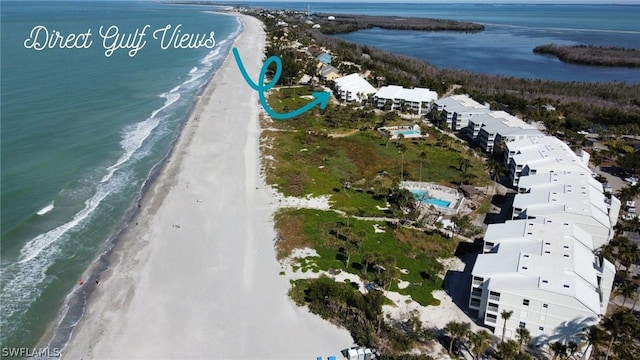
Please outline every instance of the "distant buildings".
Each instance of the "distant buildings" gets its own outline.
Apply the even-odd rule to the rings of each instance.
[[[359,102],[368,98],[368,96],[376,93],[376,89],[357,73],[353,73],[336,79],[334,79],[337,97],[346,102],[353,102],[351,101]]]
[[[425,88],[419,88],[407,89],[396,85],[382,86],[374,96],[374,103],[377,108],[383,109],[388,105],[390,106],[390,110],[400,110],[404,107],[415,112],[417,114],[424,114],[429,111],[432,102],[437,100],[437,93]]]
[[[331,65],[323,64],[320,67],[319,73],[319,77],[325,81],[334,81],[342,76],[339,70]]]
[[[332,59],[331,55],[326,52],[322,52],[321,54],[316,57],[316,60],[324,64],[331,64],[332,60]]]

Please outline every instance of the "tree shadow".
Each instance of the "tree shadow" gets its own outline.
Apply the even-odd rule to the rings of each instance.
[[[567,344],[572,341],[580,344],[581,339],[576,335],[592,325],[598,324],[599,320],[596,316],[593,316],[585,318],[580,318],[562,322],[558,327],[556,327],[552,335],[543,335],[532,337],[532,344],[560,342],[564,344]]]

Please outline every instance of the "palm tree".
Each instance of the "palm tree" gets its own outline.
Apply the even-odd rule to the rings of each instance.
[[[421,183],[421,178],[423,162],[427,157],[427,153],[423,150],[418,154],[418,158],[420,159],[420,165],[419,180]]]
[[[466,337],[469,331],[470,324],[466,323],[452,321],[447,323],[444,329],[445,333],[448,333],[450,336],[449,350],[449,354],[452,354],[454,342],[458,339]]]
[[[506,324],[508,320],[509,320],[513,313],[513,311],[502,310],[501,315],[504,321],[501,341],[504,342],[504,340],[506,332]]]
[[[365,275],[368,271],[368,268],[370,264],[374,262],[380,256],[376,253],[366,252],[363,255],[362,260],[364,263],[364,269]]]
[[[615,294],[621,296],[623,296],[623,302],[621,306],[624,307],[624,306],[626,302],[627,298],[632,298],[634,297],[636,293],[636,289],[633,283],[632,283],[628,281],[623,281],[615,290]]]
[[[396,267],[396,258],[390,255],[384,259],[383,263],[385,268],[383,272],[378,274],[378,281],[382,287],[383,290],[388,292],[394,280],[399,276],[399,272]],[[381,312],[378,318],[378,324],[377,331],[379,334],[382,325],[383,313]]]
[[[586,346],[583,355],[583,359],[588,360],[587,354],[589,347],[594,347],[592,352],[596,352],[601,345],[605,342],[605,333],[598,325],[593,325],[587,328],[577,335],[581,338],[586,342]]]
[[[484,354],[491,344],[492,336],[487,330],[481,330],[476,333],[472,332],[469,335],[469,339],[475,359],[479,359],[482,354]]]
[[[622,309],[604,318],[602,325],[610,333],[610,338],[607,349],[605,360],[608,360],[615,339],[619,337],[620,335],[628,333],[638,327],[636,318],[628,311]]]
[[[551,343],[549,345],[550,350],[553,352],[553,360],[555,360],[559,355],[561,358],[565,356],[567,352],[567,346],[564,344],[558,341]]]
[[[569,342],[567,345],[568,358],[569,357],[575,356],[574,355],[578,349],[578,345],[577,343],[573,341],[569,341]]]
[[[404,169],[404,155],[407,150],[407,146],[403,143],[399,143],[398,146],[399,151],[401,154],[401,181],[403,181]],[[400,134],[399,137],[399,139],[401,135],[403,139],[404,137],[404,135]]]
[[[516,358],[519,354],[519,346],[517,342],[513,340],[508,340],[505,342],[501,342],[497,345],[498,355],[500,359],[507,360],[512,360]]]
[[[524,352],[523,351],[522,348],[524,344],[528,344],[531,339],[530,333],[529,330],[523,327],[520,327],[516,329],[516,338],[518,342],[520,351]]]
[[[628,276],[630,269],[631,265],[637,262],[637,261],[640,256],[640,249],[637,244],[629,241],[618,247],[618,259],[621,264],[625,266],[625,270]]]

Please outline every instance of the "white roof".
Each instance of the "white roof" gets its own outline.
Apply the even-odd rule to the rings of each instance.
[[[600,314],[600,299],[597,290],[599,273],[596,269],[597,261],[590,248],[591,236],[577,226],[548,219],[511,220],[503,224],[491,224],[485,236],[485,241],[492,240],[497,243],[497,253],[482,254],[478,256],[472,272],[474,276],[486,277],[490,278],[487,288],[494,291],[513,290],[538,290],[574,297],[595,313]],[[507,233],[512,232],[511,236]]]
[[[394,85],[388,85],[380,88],[375,95],[375,97],[385,99],[398,99],[410,102],[429,102],[433,101],[437,99],[437,93],[428,89],[424,88],[419,88],[407,89],[400,86]]]
[[[522,177],[518,183],[518,188],[523,189],[530,189],[534,192],[534,189],[558,189],[558,186],[564,186],[565,184],[569,184],[575,187],[588,187],[601,193],[605,192],[604,191],[603,185],[593,177],[591,171],[582,170],[576,171],[567,170],[563,171],[557,171],[546,173],[539,173]]]
[[[508,135],[523,135],[544,137],[544,134],[534,126],[527,123],[517,117],[503,111],[491,111],[486,113],[477,115],[472,119],[475,124],[482,123],[482,129],[487,132],[493,134],[499,134],[504,137]]]
[[[515,195],[513,203],[514,208],[526,209],[540,205],[544,206],[545,204],[562,205],[578,208],[590,206],[601,211],[605,214],[609,213],[605,201],[605,197],[603,193],[596,190],[589,186],[574,186],[570,184],[560,184],[554,189],[533,189],[528,193],[520,193]]]
[[[571,242],[576,241],[589,251],[594,249],[592,236],[580,227],[568,222],[564,222],[559,219],[549,218],[537,218],[535,219],[524,219],[510,220],[503,223],[488,225],[487,230],[484,236],[484,240],[498,244],[505,240],[514,239],[530,239],[535,242],[546,239],[555,239],[554,244],[562,247],[567,246],[567,242]],[[550,250],[560,250],[555,248]]]
[[[591,172],[587,164],[570,149],[565,143],[554,137],[545,136],[545,137],[528,138],[507,143],[507,149],[511,152],[516,152],[511,157],[512,161],[517,165],[527,166],[540,172],[548,172],[552,170],[564,171],[565,170],[578,171],[582,170]]]
[[[457,112],[459,113],[469,111],[476,111],[480,109],[484,109],[488,111],[489,107],[488,105],[484,105],[477,102],[468,96],[469,95],[454,95],[436,100],[435,102],[438,107],[443,109],[449,112]]]
[[[403,89],[403,87],[396,85],[390,85],[388,86],[384,86],[379,89],[376,93],[375,96],[379,98],[390,99],[394,99],[399,98],[399,96]]]
[[[342,90],[348,91],[352,93],[372,94],[376,93],[376,89],[357,73],[354,73],[338,78],[334,81],[337,87],[338,87]]]
[[[403,89],[402,93],[402,97],[405,101],[416,102],[429,102],[433,101],[437,99],[437,93],[428,89],[424,88],[415,88],[411,89]]]

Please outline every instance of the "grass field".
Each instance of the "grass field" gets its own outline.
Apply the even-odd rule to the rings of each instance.
[[[372,269],[375,264],[382,263],[393,257],[396,267],[403,270],[398,273],[398,277],[392,285],[391,289],[410,296],[421,305],[437,305],[438,301],[431,296],[431,291],[441,288],[441,274],[443,267],[435,258],[444,258],[453,256],[458,240],[445,238],[437,234],[414,229],[396,228],[391,224],[353,219],[347,219],[332,211],[304,210],[282,210],[276,216],[276,227],[280,236],[277,243],[278,257],[287,257],[294,248],[312,247],[320,256],[300,260],[295,266],[306,271],[312,271],[336,269],[356,274],[366,281],[377,281],[377,274]],[[346,268],[346,252],[341,249],[345,246],[340,240],[331,234],[331,225],[336,224],[348,225],[355,234],[359,232],[365,235],[357,247],[351,249],[348,253],[350,260]],[[411,285],[404,289],[397,289],[397,280],[408,281]],[[386,229],[385,233],[375,233],[374,224]],[[365,259],[369,256],[368,265]]]
[[[423,127],[427,137],[420,140],[405,139],[390,141],[387,136],[373,129],[382,119],[382,115],[374,115],[373,111],[330,104],[325,110],[314,109],[299,117],[284,121],[273,121],[262,136],[270,139],[270,146],[263,148],[264,154],[271,159],[266,169],[267,182],[289,196],[330,195],[331,208],[354,216],[383,217],[390,215],[377,207],[385,207],[388,190],[403,180],[434,182],[449,186],[458,184],[464,180],[475,185],[485,185],[487,180],[484,163],[462,144],[434,129]],[[396,268],[404,270],[391,285],[391,289],[410,296],[421,305],[434,305],[439,302],[431,296],[431,291],[441,288],[442,265],[435,259],[452,257],[458,241],[445,238],[436,233],[404,228],[378,222],[379,226],[386,228],[385,233],[374,233],[373,221],[349,219],[333,211],[301,210],[284,210],[276,215],[276,226],[279,236],[277,244],[279,258],[287,257],[295,248],[313,247],[321,257],[302,260],[295,267],[307,271],[339,269],[353,273],[368,281],[375,281],[378,277],[363,258],[394,259]],[[281,88],[271,93],[269,104],[277,111],[286,111],[302,106],[311,100],[301,97],[314,91],[307,87]],[[349,228],[349,234],[359,234],[358,246],[345,244],[334,232],[337,225]],[[399,289],[397,285],[399,280],[411,283],[407,288]],[[349,135],[337,137],[328,136],[336,133]]]

